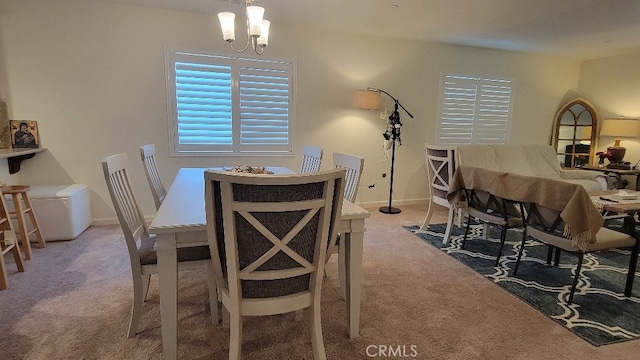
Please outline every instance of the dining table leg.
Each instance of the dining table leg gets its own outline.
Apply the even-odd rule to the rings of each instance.
[[[163,359],[172,360],[177,358],[177,305],[178,275],[177,252],[175,234],[158,234],[156,240],[155,248],[157,255],[160,302],[161,325],[162,333]]]
[[[363,257],[364,227],[364,219],[355,219],[351,221],[351,231],[343,234],[345,236],[344,243],[345,256],[346,294],[347,318],[347,330],[350,338],[357,338],[359,335],[360,313],[362,280],[362,261]]]
[[[345,245],[346,239],[339,242],[338,261],[339,277],[341,289],[341,294],[343,299],[346,299],[346,291],[347,287],[346,276],[346,258],[345,253],[346,255]]]

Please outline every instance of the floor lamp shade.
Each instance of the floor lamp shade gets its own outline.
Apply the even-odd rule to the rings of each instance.
[[[640,134],[640,121],[633,119],[607,118],[604,122],[599,136],[608,136],[615,137],[615,141],[614,146],[612,146],[607,149],[612,155],[609,159],[611,163],[621,163],[627,148],[620,146],[621,138],[637,138]]]
[[[356,90],[354,95],[353,102],[353,107],[358,109],[373,110],[380,110],[380,100],[381,94],[379,91],[369,90]]]

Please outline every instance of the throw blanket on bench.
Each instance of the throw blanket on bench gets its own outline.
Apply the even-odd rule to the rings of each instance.
[[[560,216],[565,223],[564,236],[571,239],[573,245],[585,251],[586,244],[595,242],[595,235],[604,223],[604,219],[591,200],[589,195],[582,186],[557,180],[545,178],[524,176],[503,172],[497,172],[475,167],[459,166],[454,175],[447,198],[454,208],[466,207],[463,197],[463,189],[482,190],[506,199],[527,203],[535,203],[554,210],[561,211]]]

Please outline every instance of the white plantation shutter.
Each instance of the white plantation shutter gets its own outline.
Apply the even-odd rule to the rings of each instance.
[[[259,152],[262,154],[291,152],[291,142],[292,76],[292,64],[278,61],[245,59],[222,56],[210,56],[182,53],[172,53],[168,79],[170,115],[171,147],[171,155],[244,154]]]
[[[451,145],[479,143],[504,144],[508,142],[512,103],[512,82],[507,80],[445,75],[442,82],[440,110],[440,118],[438,132],[439,143]]]
[[[187,148],[192,148],[213,143],[220,145],[232,145],[232,127],[231,66],[227,65],[223,66],[180,62],[175,62],[175,78],[177,113],[177,125],[178,145]]]
[[[289,72],[283,69],[269,69],[250,67],[241,67],[240,72],[240,142],[244,145],[277,145],[286,146],[289,142],[289,95],[290,91]]]

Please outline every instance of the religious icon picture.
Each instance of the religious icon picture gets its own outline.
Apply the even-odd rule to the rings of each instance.
[[[10,120],[11,138],[13,148],[39,148],[39,143],[37,121],[29,120]]]

